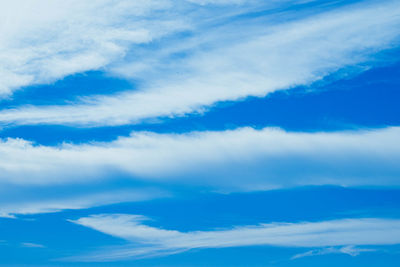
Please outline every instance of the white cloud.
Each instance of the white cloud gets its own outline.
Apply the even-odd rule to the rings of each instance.
[[[91,255],[74,257],[69,260],[86,261],[105,261],[131,257],[135,258],[150,257],[181,252],[187,250],[197,248],[216,248],[265,245],[284,247],[313,247],[344,246],[341,252],[353,254],[357,251],[352,246],[361,245],[394,245],[400,243],[400,221],[393,219],[378,219],[374,218],[352,219],[344,219],[328,221],[291,223],[275,223],[235,227],[231,229],[206,231],[181,232],[174,230],[169,230],[148,226],[142,223],[146,220],[144,216],[120,214],[101,214],[70,221],[72,222],[96,230],[109,235],[127,240],[132,243],[132,247],[104,251]]]
[[[213,4],[238,4],[238,1],[211,1],[159,0],[93,0],[89,1],[69,0],[44,0],[37,2],[26,0],[16,0],[12,1],[1,1],[0,6],[0,78],[2,82],[0,86],[0,98],[9,95],[20,87],[52,82],[72,74],[94,70],[108,71],[108,65],[125,61],[127,54],[137,49],[142,45],[148,44],[177,32],[196,29],[196,22],[213,15],[201,11],[198,5]]]
[[[32,248],[45,248],[45,246],[40,244],[27,242],[25,242],[21,243],[22,248],[23,247]]]
[[[106,66],[111,62],[122,59],[131,45],[147,43],[180,29],[186,28],[183,18],[171,17],[166,13],[171,7],[171,1],[167,0],[128,1],[97,0],[88,1],[70,0],[45,0],[39,1],[15,0],[13,1],[2,1],[0,5],[0,78],[2,82],[0,86],[0,95],[4,96],[21,87],[35,84],[52,82],[67,75],[90,70],[96,70]]]
[[[139,201],[168,196],[162,189],[170,185],[181,185],[198,186],[216,191],[248,191],[307,185],[320,185],[329,184],[347,186],[361,186],[365,185],[388,186],[399,186],[400,160],[400,128],[324,133],[304,133],[286,132],[278,129],[268,128],[257,130],[250,128],[241,128],[235,130],[216,132],[196,132],[184,134],[157,134],[145,132],[132,133],[131,137],[123,137],[109,143],[93,143],[78,145],[66,144],[56,147],[51,147],[36,145],[20,139],[8,139],[0,142],[0,217],[13,217],[18,214],[30,214],[61,211],[67,209],[82,209],[91,207],[131,201]],[[115,187],[109,188],[104,183],[118,183],[122,178],[126,187],[122,191]],[[156,190],[149,190],[144,187],[150,187]]]
[[[340,248],[334,247],[330,247],[319,249],[311,250],[304,253],[297,254],[292,257],[291,259],[295,259],[312,256],[316,256],[332,254],[346,254],[352,256],[358,256],[360,253],[365,252],[371,252],[376,251],[375,249],[371,249],[361,248],[353,246],[346,246],[342,247],[338,247]]]
[[[205,22],[193,29],[194,37],[185,39],[175,39],[169,43],[162,43],[159,50],[142,48],[137,54],[139,59],[130,61],[125,60],[110,67],[110,71],[123,76],[142,80],[140,90],[109,96],[98,96],[84,99],[80,102],[64,106],[19,107],[0,112],[0,121],[4,123],[23,124],[38,124],[43,123],[93,126],[100,125],[118,125],[138,122],[147,118],[163,116],[178,116],[198,111],[219,101],[240,99],[249,96],[263,96],[274,91],[311,83],[339,69],[370,60],[380,50],[396,47],[399,35],[400,20],[399,16],[400,8],[396,1],[373,1],[344,7],[325,12],[316,11],[314,15],[294,19],[292,13],[289,21],[276,20],[276,15],[244,20],[239,23],[222,23],[222,26],[206,26],[206,15],[202,16]],[[178,53],[190,54],[182,58],[170,58]]]
[[[100,192],[93,192],[95,193],[86,192],[83,194],[79,194],[67,191],[57,195],[56,197],[52,196],[47,192],[44,196],[40,194],[39,190],[34,190],[34,196],[23,194],[24,191],[12,190],[14,196],[0,200],[0,217],[5,218],[17,218],[17,215],[30,215],[34,214],[59,212],[65,210],[83,209],[125,202],[131,202],[144,201],[162,197],[168,197],[167,193],[160,190],[145,188],[136,188],[136,189],[104,190]],[[48,190],[55,189],[53,188],[48,188]]]
[[[193,3],[200,5],[237,5],[250,4],[254,4],[261,1],[255,0],[187,0],[188,2]],[[271,0],[272,1],[268,1],[268,3],[263,3],[264,6],[271,6],[281,4],[287,2],[294,4],[300,2],[297,0]]]
[[[384,129],[322,133],[306,133],[286,132],[278,129],[270,128],[259,130],[248,128],[217,132],[196,132],[184,134],[157,134],[145,132],[137,132],[128,137],[122,137],[110,143],[94,143],[78,145],[67,144],[57,147],[34,145],[21,139],[8,139],[0,143],[0,179],[3,183],[24,184],[50,184],[83,183],[101,179],[122,176],[159,183],[186,184],[208,186],[223,190],[252,190],[304,185],[316,185],[329,184],[349,186],[366,185],[399,185],[400,161],[400,128],[394,127]]]

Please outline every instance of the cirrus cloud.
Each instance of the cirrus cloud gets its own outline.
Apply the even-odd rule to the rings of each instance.
[[[396,47],[398,44],[400,21],[398,14],[400,10],[396,1],[373,1],[349,6],[345,5],[335,9],[302,16],[276,22],[276,18],[269,19],[268,15],[260,18],[243,19],[240,24],[234,23],[227,26],[218,21],[207,24],[207,15],[202,16],[204,21],[192,29],[193,37],[173,39],[159,44],[159,49],[141,47],[136,55],[132,50],[133,60],[125,60],[110,66],[109,72],[130,79],[141,80],[139,90],[125,92],[121,94],[87,97],[68,105],[56,106],[22,106],[0,111],[0,122],[4,124],[60,124],[85,126],[118,125],[137,123],[147,118],[180,116],[194,112],[200,112],[219,101],[236,100],[251,96],[261,97],[273,91],[291,88],[300,85],[308,85],[338,70],[372,60],[379,51]],[[243,35],[233,34],[239,29]],[[189,54],[190,56],[176,56],[181,54]]]
[[[131,247],[127,246],[99,251],[89,255],[69,257],[63,260],[82,261],[111,261],[129,258],[140,258],[160,256],[179,253],[192,249],[255,246],[302,247],[307,248],[311,247],[344,246],[341,253],[355,253],[354,245],[394,245],[400,243],[400,220],[390,219],[367,218],[355,219],[342,219],[327,221],[291,223],[275,223],[235,227],[231,229],[203,231],[183,232],[148,226],[143,223],[147,218],[139,215],[119,214],[101,214],[81,218],[77,220],[69,220],[73,223],[87,227],[115,237],[124,239],[132,243]]]

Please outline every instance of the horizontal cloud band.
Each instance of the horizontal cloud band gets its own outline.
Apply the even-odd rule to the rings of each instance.
[[[95,261],[114,260],[131,257],[149,257],[175,253],[194,248],[216,248],[246,246],[264,245],[290,247],[316,247],[339,246],[368,245],[389,245],[400,244],[400,220],[368,218],[362,219],[345,219],[317,222],[289,223],[273,223],[254,226],[243,226],[225,230],[182,232],[174,230],[166,230],[148,226],[142,223],[147,218],[137,215],[115,214],[104,214],[81,218],[71,222],[120,238],[125,239],[133,243],[136,247],[115,249],[110,251],[84,257],[76,257],[75,260],[86,260]]]
[[[65,144],[58,147],[36,146],[26,141],[18,139],[9,139],[0,143],[0,181],[8,183],[35,184],[51,184],[85,182],[95,179],[123,176],[154,182],[169,182],[208,186],[220,189],[250,190],[283,187],[287,186],[332,184],[339,185],[400,185],[400,159],[400,128],[394,127],[384,129],[325,133],[321,132],[317,133],[287,132],[273,128],[258,130],[247,128],[217,132],[195,132],[184,134],[157,134],[145,132],[137,132],[128,137],[122,137],[110,143],[95,143],[79,145]]]

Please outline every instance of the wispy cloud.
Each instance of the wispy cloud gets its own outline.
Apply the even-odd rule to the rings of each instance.
[[[21,243],[22,248],[23,247],[32,248],[45,248],[45,246],[40,244],[27,242],[25,242]]]
[[[145,201],[157,198],[168,197],[169,193],[159,190],[138,187],[137,189],[104,190],[98,193],[91,193],[87,192],[79,194],[68,192],[53,198],[51,195],[43,196],[38,196],[37,193],[34,197],[27,195],[25,195],[17,190],[13,190],[14,197],[10,199],[0,199],[0,217],[7,218],[17,218],[17,215],[26,215],[58,212],[66,210],[70,210],[83,209],[125,202],[130,202]]]
[[[135,258],[150,257],[181,252],[187,250],[197,248],[216,248],[263,245],[285,247],[314,247],[345,246],[341,249],[341,253],[354,254],[362,251],[352,247],[358,245],[392,245],[400,243],[400,225],[399,220],[370,218],[358,219],[344,219],[328,221],[292,223],[274,223],[251,226],[242,226],[224,230],[181,232],[174,230],[169,230],[148,226],[143,223],[147,218],[139,215],[113,214],[102,214],[78,219],[71,222],[132,242],[132,247],[103,251],[85,256],[72,257],[68,260],[87,261],[105,261],[131,257]]]
[[[148,119],[161,119],[205,112],[221,101],[240,101],[250,96],[263,97],[272,92],[311,85],[329,75],[353,68],[364,70],[375,64],[383,52],[400,46],[400,6],[397,0],[338,1],[278,0],[45,0],[39,1],[15,0],[0,2],[0,101],[0,127],[16,126],[17,136],[23,125],[54,124],[83,127],[112,126],[140,123]],[[132,132],[129,136],[117,137],[119,129],[112,128],[115,139],[109,142],[65,143],[55,146],[40,145],[30,140],[8,138],[0,140],[0,218],[11,225],[19,216],[90,208],[126,202],[143,201],[170,196],[181,190],[201,188],[208,192],[230,192],[263,190],[310,185],[372,186],[400,186],[400,127],[331,132],[289,132],[275,128],[258,129],[247,127],[230,130],[175,133]],[[125,214],[100,214],[69,220],[73,227],[86,227],[123,240],[128,245],[103,249],[93,253],[66,258],[72,261],[107,261],[168,255],[193,249],[262,246],[301,248],[306,252],[295,255],[291,259],[328,254],[347,254],[353,256],[374,250],[368,246],[400,245],[400,220],[385,218],[358,218],[311,222],[272,223],[193,231],[170,230],[148,223],[146,216]],[[49,84],[68,76],[98,69],[102,78],[113,77],[122,78],[133,86],[130,90],[95,95],[97,91],[73,89],[75,100],[57,105],[22,105],[16,92],[34,85]],[[0,244],[15,244],[16,248],[28,251],[47,247],[39,243],[13,241],[8,238]]]
[[[111,62],[123,57],[130,45],[147,43],[179,29],[185,28],[182,18],[174,19],[163,11],[170,10],[171,2],[167,0],[135,1],[118,0],[120,1],[100,0],[85,2],[75,0],[59,1],[46,1],[34,2],[26,0],[1,2],[0,15],[0,59],[0,75],[2,82],[0,89],[0,94],[4,96],[21,87],[34,84],[51,82],[71,74],[102,68]],[[157,17],[152,16],[150,23],[149,16],[157,13]]]
[[[138,122],[147,118],[163,116],[177,116],[193,112],[198,112],[219,101],[240,99],[249,96],[263,96],[274,91],[311,83],[339,69],[370,60],[379,51],[396,46],[399,36],[400,19],[397,15],[400,11],[397,1],[370,1],[326,11],[316,10],[316,14],[297,17],[293,14],[285,21],[269,19],[268,15],[260,18],[243,18],[240,24],[235,23],[209,26],[200,26],[200,35],[194,27],[194,38],[174,40],[161,44],[159,50],[140,48],[140,60],[123,61],[110,67],[108,71],[130,78],[142,80],[140,90],[111,96],[107,95],[83,99],[81,102],[64,106],[21,107],[0,111],[0,121],[4,123],[21,124],[38,124],[43,123],[93,126],[102,125],[118,125]],[[79,60],[68,60],[69,64],[76,61],[82,62],[83,55],[79,55]],[[191,54],[177,58],[176,54]],[[145,4],[146,10],[153,6]],[[239,31],[246,34],[232,34]],[[108,36],[99,34],[95,31],[96,36]],[[106,45],[115,44],[112,40]],[[105,65],[97,62],[98,66]]]
[[[305,257],[316,256],[332,254],[346,254],[352,256],[356,256],[363,252],[371,252],[376,251],[375,249],[359,248],[360,247],[350,246],[345,246],[343,247],[331,247],[313,250],[307,251],[307,252],[294,255],[291,259],[296,259]]]
[[[37,146],[21,139],[9,139],[0,143],[0,180],[5,183],[20,184],[38,184],[47,185],[54,184],[83,183],[106,178],[113,178],[116,173],[135,179],[160,183],[166,182],[171,183],[211,186],[216,189],[253,190],[302,185],[320,185],[324,184],[347,185],[398,185],[400,150],[398,139],[400,135],[400,129],[395,127],[386,129],[323,133],[306,133],[286,132],[278,129],[270,128],[259,130],[248,128],[217,132],[196,132],[185,134],[157,134],[145,132],[137,132],[109,143],[96,143],[77,145],[65,144],[59,147]]]
[[[208,5],[237,5],[245,1],[228,1],[142,0],[133,1],[123,0],[93,0],[89,2],[75,0],[57,1],[45,0],[38,2],[32,2],[28,0],[16,0],[14,1],[3,1],[0,5],[0,75],[2,82],[0,86],[0,97],[7,95],[23,86],[52,82],[71,74],[100,69],[106,71],[109,65],[118,62],[130,60],[127,56],[131,50],[140,49],[141,45],[149,44],[175,33],[195,29],[197,22],[207,18],[207,12],[201,12],[201,7]],[[259,1],[246,1],[254,4]]]

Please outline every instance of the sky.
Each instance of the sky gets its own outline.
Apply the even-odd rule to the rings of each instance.
[[[400,0],[90,0],[0,1],[0,266],[118,266],[209,267],[374,266],[398,267],[400,258]]]

